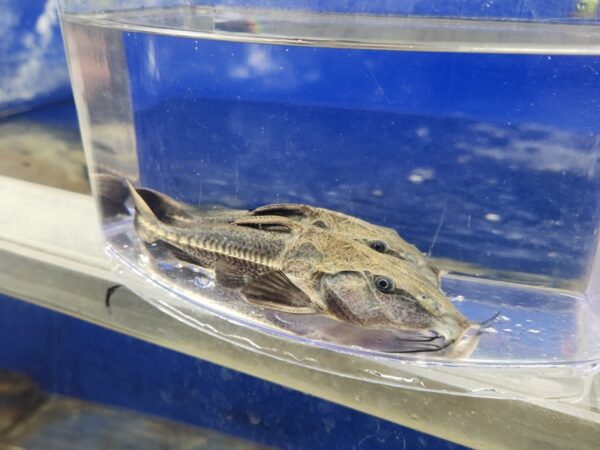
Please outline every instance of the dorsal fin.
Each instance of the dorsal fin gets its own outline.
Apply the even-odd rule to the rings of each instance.
[[[279,231],[286,232],[299,231],[304,229],[304,226],[297,222],[284,217],[276,216],[247,216],[236,219],[232,223],[235,225],[253,227],[270,231]]]
[[[251,211],[251,214],[258,216],[262,216],[266,215],[271,216],[296,217],[307,217],[309,211],[314,208],[302,204],[280,203],[278,204],[270,204],[259,207]]]
[[[307,219],[311,222],[313,226],[324,229],[328,229],[329,227],[320,211],[323,211],[319,208],[303,204],[279,203],[281,204],[272,204],[263,206],[250,211],[250,214],[254,216],[279,216],[298,220]]]

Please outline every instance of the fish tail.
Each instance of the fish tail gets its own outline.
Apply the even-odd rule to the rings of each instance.
[[[125,180],[130,194],[133,201],[136,212],[141,218],[148,222],[153,223],[160,223],[160,221],[154,212],[129,180]]]
[[[104,216],[109,217],[120,215],[128,215],[129,213],[125,203],[129,195],[129,191],[127,187],[120,178],[106,173],[95,173],[91,175],[91,179],[96,188],[97,193],[99,200],[99,204]]]

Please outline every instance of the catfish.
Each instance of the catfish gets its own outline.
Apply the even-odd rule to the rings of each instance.
[[[322,227],[281,213],[269,215],[265,209],[225,216],[216,212],[210,220],[198,221],[196,209],[155,191],[136,189],[128,182],[135,209],[135,228],[140,238],[147,244],[160,243],[170,249],[175,257],[188,263],[214,270],[216,281],[226,288],[239,290],[246,301],[254,305],[290,314],[321,314],[368,330],[392,330],[395,337],[393,349],[386,350],[394,353],[438,351],[455,343],[470,329],[477,329],[479,325],[466,319],[446,297],[437,284],[431,282],[413,262],[390,254],[380,252],[361,241],[336,232],[334,227]]]

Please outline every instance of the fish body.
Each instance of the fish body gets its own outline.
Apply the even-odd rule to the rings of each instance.
[[[323,314],[341,321],[371,329],[393,329],[398,337],[397,352],[431,351],[442,349],[455,342],[473,325],[450,303],[438,286],[431,283],[414,265],[391,255],[380,253],[359,241],[342,237],[325,228],[311,225],[282,216],[240,213],[239,217],[203,222],[194,219],[194,207],[165,199],[163,194],[155,195],[143,189],[137,190],[129,186],[136,210],[135,227],[141,239],[148,243],[160,241],[170,247],[179,259],[215,270],[216,280],[226,287],[240,289],[247,302],[276,310],[296,314]]]
[[[253,210],[252,215],[279,215],[328,230],[335,234],[362,242],[378,252],[390,255],[407,262],[415,267],[426,278],[434,285],[440,286],[439,271],[435,266],[430,264],[418,248],[401,238],[395,230],[386,227],[375,225],[361,219],[336,211],[299,204],[292,204],[287,203],[267,205]]]
[[[230,223],[237,219],[247,216],[279,216],[306,225],[310,225],[327,230],[334,234],[343,238],[351,239],[364,244],[378,252],[392,256],[406,262],[414,267],[434,286],[440,286],[439,271],[435,266],[431,265],[420,251],[413,245],[401,238],[395,230],[386,227],[375,225],[360,219],[336,211],[299,204],[276,204],[268,205],[251,210],[219,208],[207,209],[199,209],[173,199],[157,191],[149,189],[140,189],[139,192],[144,199],[154,204],[160,211],[161,215],[167,219],[170,224],[185,228],[206,224]]]

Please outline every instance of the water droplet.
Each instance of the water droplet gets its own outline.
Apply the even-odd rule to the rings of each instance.
[[[503,393],[504,391],[491,387],[480,387],[482,388],[477,388],[469,390],[470,393],[490,392],[493,393]]]
[[[200,276],[196,276],[195,278],[194,276],[194,283],[197,287],[204,288],[210,287],[211,283],[211,280],[205,277]]]

